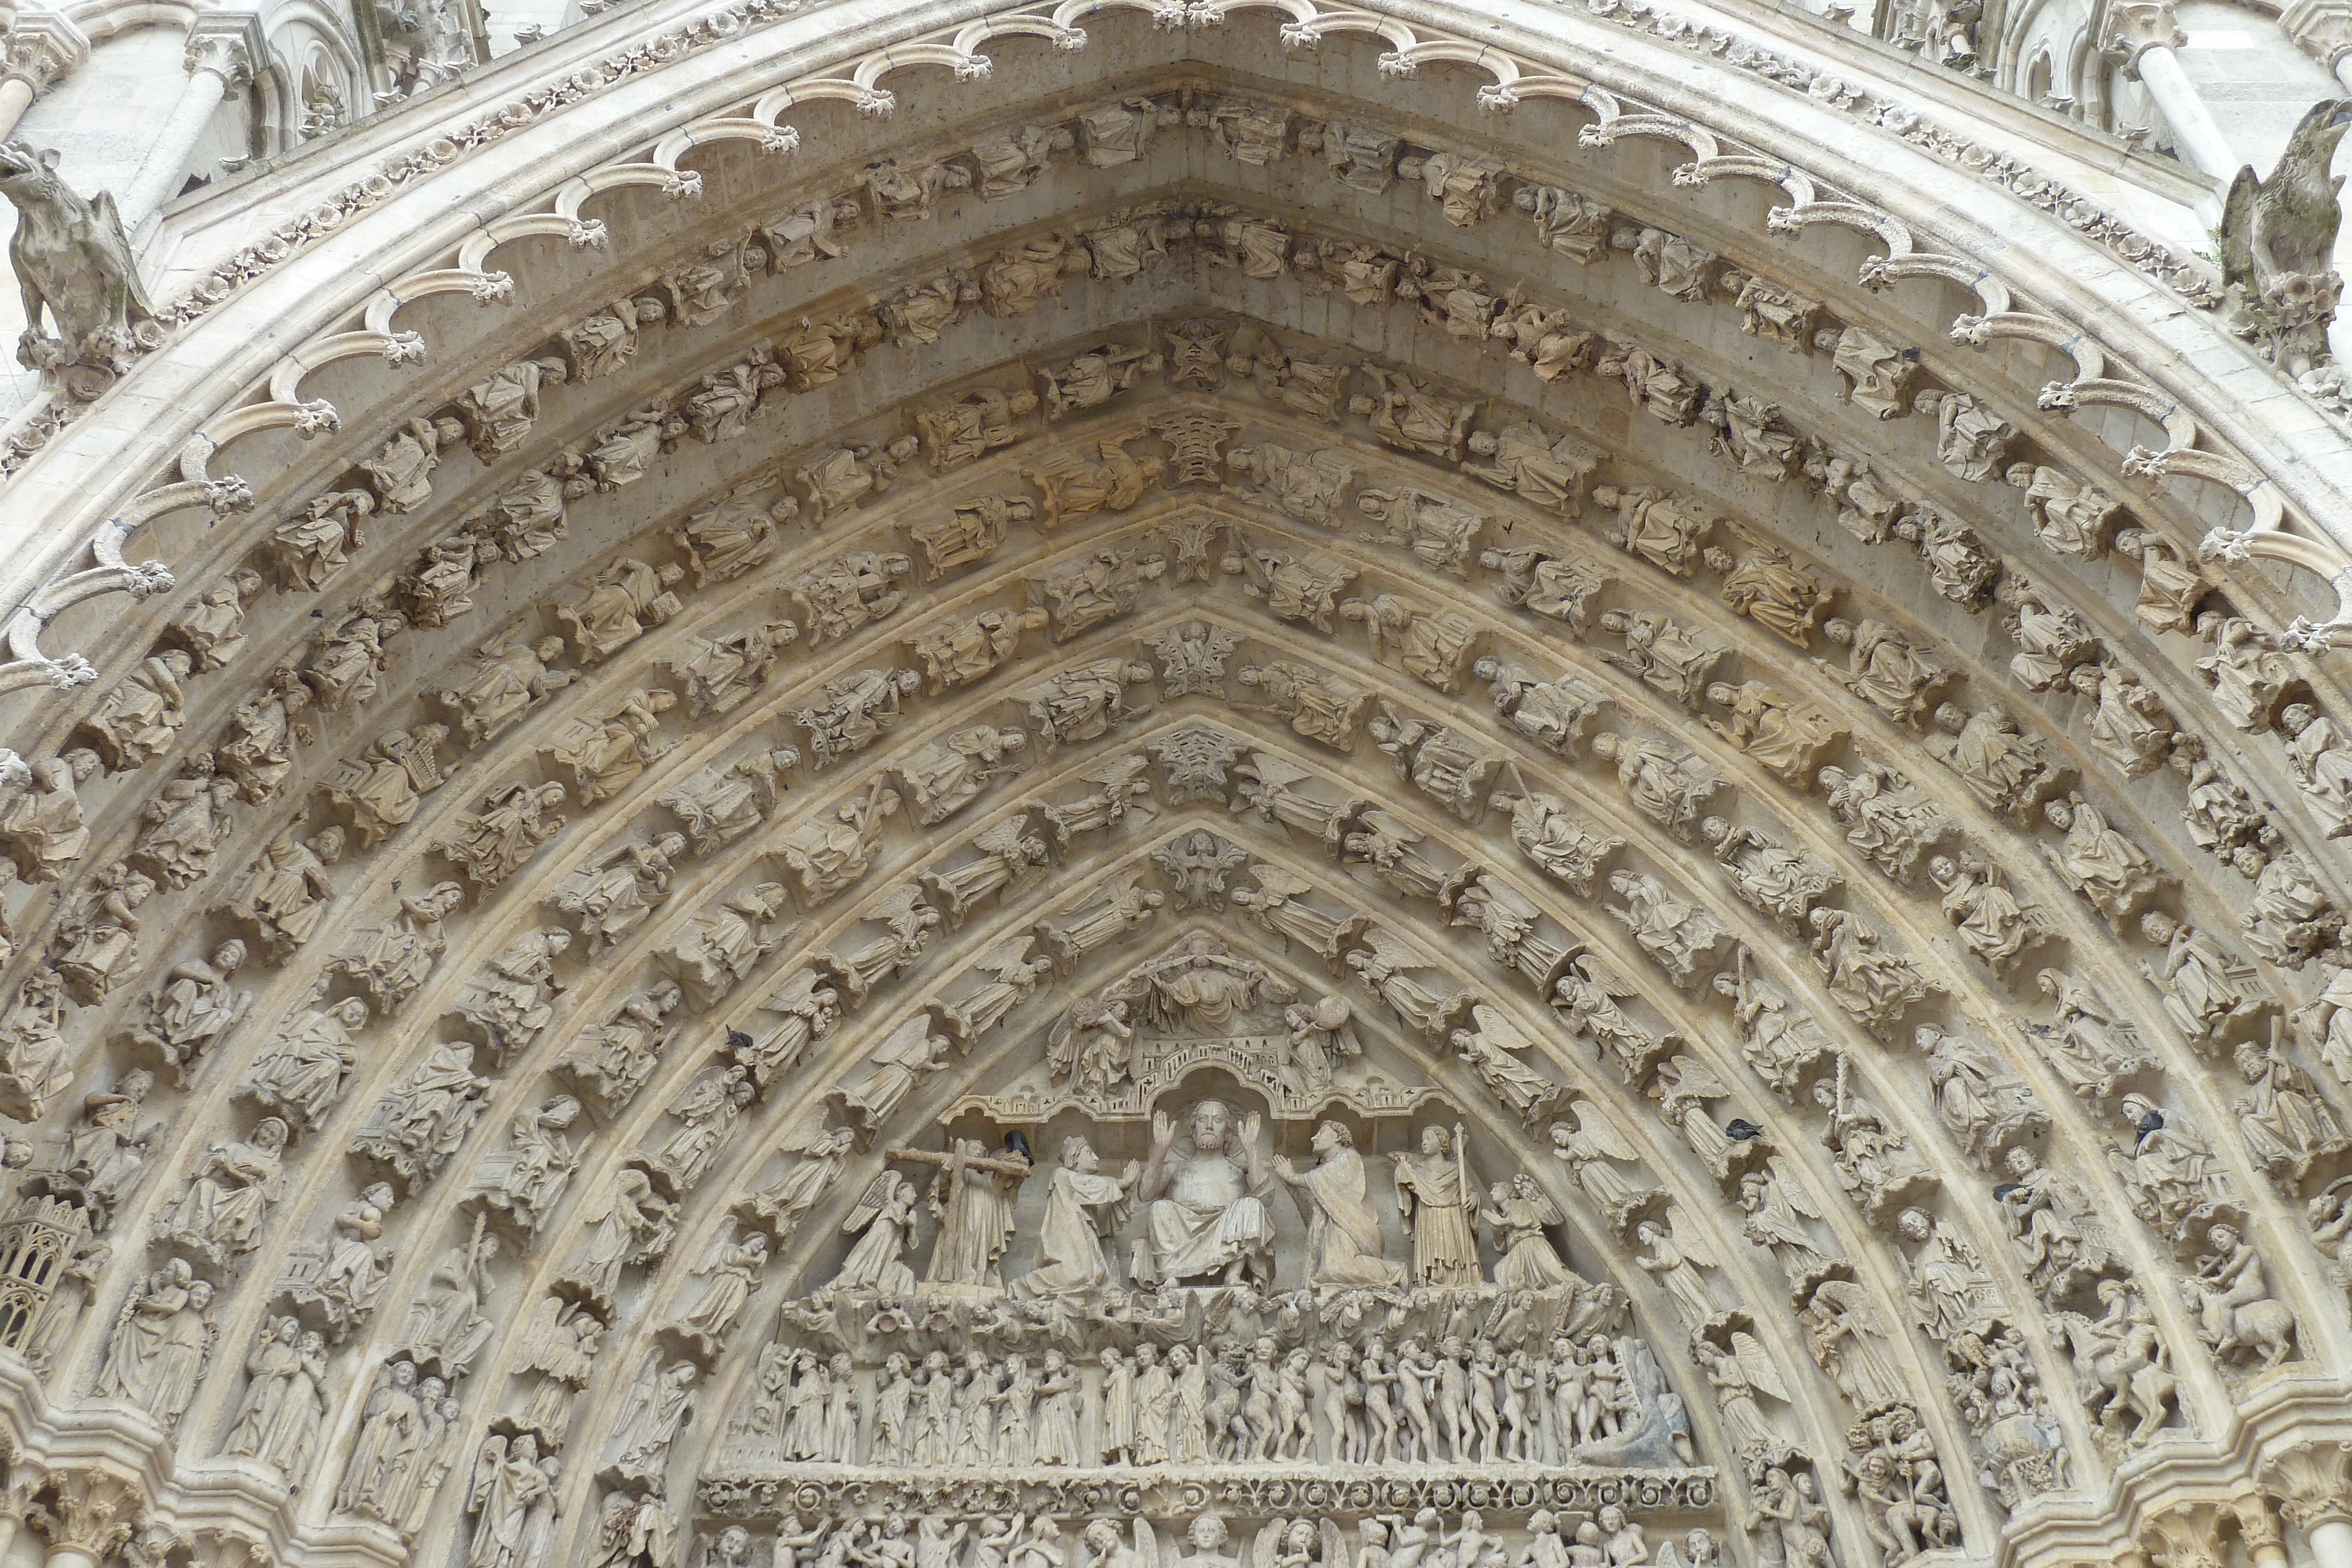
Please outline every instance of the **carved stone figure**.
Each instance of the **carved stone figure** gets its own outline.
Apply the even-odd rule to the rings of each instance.
[[[2010,890],[2006,873],[1993,862],[1970,855],[1958,862],[1941,854],[1930,858],[1927,877],[1944,894],[1939,907],[1969,954],[2008,981],[2028,948],[2054,935],[2054,928],[2039,906],[2022,903]]]
[[[1060,1165],[1049,1177],[1046,1206],[1039,1239],[1041,1263],[1012,1282],[1011,1291],[1017,1299],[1069,1300],[1087,1298],[1111,1278],[1110,1264],[1104,1252],[1103,1233],[1131,1207],[1131,1194],[1144,1173],[1141,1162],[1130,1161],[1116,1177],[1100,1171],[1098,1158],[1085,1138],[1074,1136],[1064,1140]]]
[[[1809,851],[1790,849],[1775,837],[1753,828],[1735,828],[1723,817],[1710,816],[1700,823],[1700,832],[1742,899],[1770,915],[1790,935],[1802,934],[1811,907],[1842,883],[1843,878],[1825,860]]]
[[[1043,608],[1022,611],[996,610],[940,626],[908,640],[908,645],[923,663],[926,691],[931,695],[982,679],[1013,654],[1024,632],[1044,629],[1050,618]]]
[[[1735,687],[1718,681],[1706,686],[1707,699],[1729,709],[1729,722],[1706,716],[1707,727],[1786,780],[1801,783],[1812,773],[1821,757],[1850,733],[1820,706],[1795,698],[1763,682],[1747,681]]]
[[[1816,776],[1832,814],[1847,829],[1845,839],[1893,881],[1908,884],[1923,855],[1956,828],[1948,815],[1905,775],[1883,763],[1866,761],[1853,770],[1825,766]]]
[[[1311,1145],[1321,1159],[1314,1167],[1301,1172],[1286,1157],[1277,1156],[1270,1166],[1275,1178],[1292,1189],[1308,1226],[1303,1278],[1311,1289],[1394,1286],[1405,1277],[1404,1269],[1381,1258],[1379,1219],[1369,1197],[1362,1156],[1353,1146],[1353,1136],[1343,1124],[1328,1119],[1318,1124]],[[1462,1192],[1462,1227],[1471,1252],[1470,1272],[1475,1277],[1475,1242],[1468,1223],[1475,1209],[1475,1193]],[[1423,1226],[1442,1226],[1431,1208],[1446,1201],[1442,1196],[1423,1195],[1420,1215]],[[1455,1186],[1464,1185],[1457,1165]],[[1423,1258],[1417,1245],[1417,1263]]]
[[[1393,646],[1406,673],[1448,694],[1459,690],[1465,674],[1473,663],[1483,630],[1476,619],[1460,611],[1433,612],[1403,596],[1383,592],[1369,601],[1350,599],[1339,605],[1341,618],[1365,624],[1375,659]]]
[[[650,989],[629,994],[607,1021],[587,1031],[554,1065],[587,1091],[608,1118],[625,1106],[658,1065],[661,1056],[682,1024],[670,1021],[670,1016],[684,999],[680,986],[664,981]]]
[[[591,960],[639,927],[667,898],[675,865],[688,853],[684,836],[667,832],[649,841],[630,841],[567,874],[544,902],[577,921]]]
[[[1327,635],[1332,632],[1339,592],[1359,574],[1354,568],[1329,557],[1248,545],[1237,539],[1235,549],[1223,559],[1223,569],[1228,574],[1244,576],[1244,591],[1255,598],[1263,598],[1273,613],[1285,620],[1307,622]]]
[[[247,1139],[229,1139],[211,1145],[180,1196],[163,1207],[155,1223],[156,1238],[221,1268],[229,1268],[259,1243],[269,1210],[280,1192],[287,1124],[268,1116],[257,1124]]]
[[[611,1195],[600,1217],[591,1222],[559,1279],[592,1303],[608,1308],[623,1271],[629,1266],[649,1262],[665,1252],[675,1233],[677,1207],[656,1190],[650,1177],[634,1166],[623,1166],[613,1178]]]
[[[1822,623],[1825,639],[1851,649],[1849,668],[1842,671],[1822,660],[1814,661],[1815,667],[1875,707],[1890,720],[1915,727],[1931,707],[1931,694],[1951,678],[1953,672],[1941,660],[1921,650],[1887,624],[1865,617],[1857,622],[1833,618]]]
[[[908,669],[872,667],[825,683],[820,704],[793,710],[793,719],[809,731],[814,768],[823,768],[875,743],[897,723],[902,698],[914,693],[921,685],[920,675]]]
[[[1601,649],[1598,655],[1606,662],[1630,673],[1687,707],[1696,708],[1709,684],[1707,677],[1715,664],[1730,652],[1729,645],[1652,612],[1603,611],[1597,622],[1601,630],[1621,635],[1625,643],[1622,653]]]
[[[1969,1157],[1982,1168],[1991,1169],[2005,1148],[2047,1131],[2050,1121],[2026,1083],[1997,1061],[1982,1043],[1948,1033],[1931,1024],[1916,1030],[1913,1042],[1927,1054],[1931,1091],[1937,1115]]]
[[[803,903],[812,907],[828,901],[861,880],[871,866],[887,821],[899,810],[901,797],[877,779],[870,783],[862,797],[852,798],[837,807],[830,821],[819,816],[803,821],[776,843],[773,853],[778,865],[799,885]]]
[[[170,968],[160,989],[147,997],[126,1033],[131,1040],[162,1056],[184,1083],[199,1058],[229,1032],[243,1017],[251,999],[246,992],[229,984],[247,957],[245,944],[233,938],[214,950],[210,959],[190,959]]]
[[[1596,831],[1557,797],[1541,791],[1517,795],[1495,794],[1488,803],[1511,812],[1513,839],[1522,852],[1547,873],[1584,897],[1591,896],[1591,882],[1612,852],[1623,844],[1623,840]]]
[[[699,1013],[717,1006],[782,939],[770,925],[787,907],[788,894],[784,883],[770,882],[719,902],[719,907],[697,912],[690,932],[667,954],[670,967],[690,1007]]]
[[[1823,906],[1813,909],[1807,920],[1812,930],[1811,954],[1835,1004],[1884,1038],[1888,1036],[1907,1007],[1937,988],[1909,959],[1881,948],[1882,936],[1853,912]]]
[[[1128,716],[1126,686],[1153,680],[1154,673],[1149,664],[1112,655],[1064,668],[1044,683],[1018,693],[1048,755],[1063,745],[1097,738]]]
[[[1960,776],[1962,781],[1987,809],[2024,819],[2036,813],[2046,796],[2061,785],[2064,775],[2039,737],[2023,734],[2015,720],[1996,708],[1967,710],[1949,701],[1935,708],[1936,729],[1924,739],[1927,751]]]
[[[1606,905],[1610,913],[1626,925],[1641,949],[1665,970],[1676,985],[1687,988],[1699,978],[1699,967],[1728,935],[1704,908],[1679,895],[1654,875],[1620,871],[1610,875],[1610,887],[1626,903]]]
[[[686,826],[696,854],[707,854],[737,840],[757,828],[776,804],[784,785],[778,777],[801,760],[796,747],[772,748],[739,760],[723,771],[708,765],[660,798],[660,804],[676,814]]]
[[[310,1459],[326,1415],[328,1366],[323,1335],[304,1332],[298,1318],[274,1317],[265,1323],[246,1363],[248,1384],[223,1451],[254,1458],[290,1474],[300,1472]]]
[[[125,1301],[113,1330],[94,1391],[99,1397],[126,1400],[145,1409],[169,1433],[194,1399],[218,1335],[211,1307],[215,1289],[210,1281],[194,1278],[186,1260],[173,1258],[146,1277]]]
[[[1452,1132],[1434,1123],[1421,1129],[1418,1153],[1402,1152],[1393,1157],[1398,1211],[1413,1245],[1412,1263],[1404,1277],[1416,1286],[1445,1288],[1483,1283],[1475,1233],[1479,1195],[1459,1126]],[[1310,1270],[1309,1283],[1361,1283],[1369,1281],[1317,1280]],[[1378,1261],[1379,1248],[1367,1249],[1367,1261]]]
[[[2162,881],[2150,858],[2109,825],[2105,815],[2077,792],[2070,792],[2064,799],[2049,800],[2043,809],[2046,818],[2065,835],[2055,850],[2043,845],[2042,851],[2062,877],[2118,929]]]
[[[330,800],[350,810],[360,850],[368,851],[415,818],[425,795],[438,788],[447,778],[436,754],[439,743],[448,733],[446,726],[431,723],[380,735],[356,761],[339,763],[325,785]]]
[[[1470,424],[1482,402],[1476,399],[1455,402],[1429,392],[1427,383],[1405,374],[1366,363],[1359,372],[1372,383],[1373,392],[1349,398],[1349,412],[1368,418],[1375,436],[1384,444],[1401,450],[1422,453],[1457,465],[1463,457]]]
[[[194,658],[186,650],[169,646],[144,658],[137,668],[109,692],[82,727],[111,773],[135,768],[170,751],[184,721],[184,682],[194,668]]]
[[[586,664],[600,662],[679,612],[684,606],[672,588],[686,575],[683,568],[673,564],[656,569],[635,558],[625,558],[598,571],[584,591],[558,595],[554,601],[557,617],[571,627],[574,656]]]
[[[354,1138],[354,1150],[392,1166],[410,1191],[433,1175],[454,1155],[482,1113],[493,1081],[474,1071],[473,1045],[454,1041],[434,1048],[400,1085],[380,1099]]]
[[[1603,762],[1614,764],[1620,784],[1635,809],[1682,840],[1688,840],[1707,800],[1722,786],[1722,779],[1696,755],[1665,742],[1636,738],[1613,732],[1601,732],[1591,738],[1593,755]]]
[[[391,921],[359,930],[357,943],[328,962],[327,972],[347,976],[365,991],[376,1013],[385,1016],[395,1014],[425,982],[447,945],[442,924],[464,901],[464,889],[455,882],[437,883],[419,894],[401,894],[399,911]]]
[[[1786,990],[1750,971],[1747,948],[1739,947],[1735,970],[1716,975],[1711,988],[1730,1001],[1740,1034],[1742,1057],[1776,1092],[1791,1101],[1800,1086],[1837,1052],[1819,1021],[1797,1007]]]
[[[1596,503],[1617,513],[1616,526],[1602,530],[1611,542],[1676,576],[1691,577],[1717,520],[1685,499],[1645,486],[1625,489],[1601,485],[1591,491]]]
[[[1470,1009],[1475,1029],[1452,1030],[1450,1045],[1500,1103],[1531,1125],[1550,1114],[1565,1091],[1564,1086],[1525,1064],[1514,1052],[1534,1049],[1537,1042],[1499,1009],[1485,1002],[1473,1002]],[[1440,998],[1416,985],[1417,995],[1403,999],[1414,1009],[1409,1014],[1390,993],[1408,976],[1391,961],[1362,965],[1366,983],[1377,988],[1393,1010],[1433,1038],[1467,997]],[[1377,957],[1378,948],[1350,953],[1349,962]]]
[[[102,762],[95,751],[81,747],[37,763],[29,763],[15,752],[0,747],[0,844],[6,845],[18,875],[34,883],[51,882],[86,852],[89,840],[77,792],[78,786],[100,770]]]
[[[1259,1150],[1260,1118],[1253,1112],[1235,1119],[1223,1102],[1203,1099],[1187,1112],[1183,1146],[1178,1147],[1178,1127],[1164,1110],[1153,1113],[1150,1154],[1134,1190],[1145,1211],[1145,1225],[1135,1248],[1133,1278],[1144,1283],[1214,1275],[1234,1285],[1248,1277],[1263,1287],[1272,1281],[1274,1226],[1263,1204],[1273,1176]]]
[[[571,946],[572,933],[555,925],[524,932],[494,955],[460,992],[450,1011],[473,1027],[500,1063],[530,1046],[551,1021],[555,997],[562,986],[554,977],[554,960]]]
[[[551,667],[564,652],[562,638],[547,637],[538,642],[494,640],[483,645],[474,657],[475,674],[465,685],[440,691],[438,701],[458,714],[461,730],[472,745],[489,741],[554,692],[573,683],[575,674]]]
[[[1234,706],[1245,711],[1267,712],[1287,720],[1295,732],[1339,750],[1352,750],[1355,727],[1373,695],[1297,661],[1279,660],[1242,666],[1235,674],[1240,686],[1264,694],[1268,700],[1261,703],[1236,701]]]
[[[2342,287],[2331,259],[2341,212],[2336,193],[2327,188],[2326,168],[2345,131],[2339,100],[2329,96],[2307,110],[2296,123],[2269,179],[2257,178],[2251,166],[2242,166],[2230,186],[2217,235],[2231,330],[2257,344],[2260,352],[2289,374],[2300,375],[2327,358],[2326,338]]]
[[[534,1239],[565,1191],[580,1160],[579,1151],[563,1134],[578,1119],[582,1104],[570,1095],[559,1095],[517,1113],[510,1122],[506,1147],[485,1155],[467,1185],[465,1199],[478,1200],[523,1236],[526,1245]]]

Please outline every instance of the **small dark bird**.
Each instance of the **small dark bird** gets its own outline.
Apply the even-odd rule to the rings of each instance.
[[[2161,1110],[2151,1108],[2137,1124],[2136,1150],[2151,1134],[2163,1129],[2166,1124]]]
[[[730,1049],[740,1051],[751,1050],[756,1042],[748,1033],[730,1028],[728,1031],[727,1041]]]
[[[1734,1118],[1724,1128],[1727,1136],[1736,1142],[1746,1142],[1762,1135],[1764,1130],[1743,1118]]]
[[[1024,1132],[1015,1129],[1005,1132],[1003,1144],[1009,1150],[1016,1154],[1024,1160],[1034,1164],[1034,1158],[1028,1137]]]

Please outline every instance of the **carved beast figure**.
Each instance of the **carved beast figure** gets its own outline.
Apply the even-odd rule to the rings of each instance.
[[[2218,237],[2232,331],[2259,342],[2263,351],[2291,375],[2300,375],[2327,357],[2326,337],[2344,284],[2330,264],[2341,219],[2341,178],[2330,178],[2329,168],[2337,144],[2352,122],[2352,100],[2329,98],[2312,106],[2296,126],[2276,167],[2267,181],[2257,178],[2251,166],[2242,167],[2230,187]]]
[[[57,151],[37,152],[21,138],[0,143],[0,192],[18,209],[19,222],[8,253],[23,298],[26,326],[19,340],[17,358],[26,367],[50,371],[79,361],[104,371],[120,372],[134,347],[133,329],[157,321],[138,276],[136,265],[110,193],[85,200],[56,175]],[[58,330],[56,339],[43,334],[44,306]]]

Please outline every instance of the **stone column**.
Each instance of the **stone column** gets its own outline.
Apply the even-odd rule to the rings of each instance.
[[[2171,0],[2126,0],[2109,10],[2101,41],[2102,51],[2123,63],[2126,72],[2144,83],[2171,129],[2182,158],[2191,165],[2226,184],[2242,165],[2182,68],[2176,51],[2186,45],[2186,36],[2179,27]]]
[[[2288,1450],[2267,1468],[2262,1479],[2287,1522],[2305,1532],[2318,1568],[2352,1568],[2352,1449],[2336,1440],[2303,1444]]]
[[[126,230],[131,231],[173,195],[188,172],[189,162],[214,113],[233,88],[241,88],[251,81],[256,53],[249,36],[254,27],[249,17],[211,12],[200,17],[190,37],[184,62],[192,78],[170,111],[156,140],[121,198],[120,210]]]
[[[79,1469],[52,1472],[42,1483],[27,1511],[27,1519],[48,1542],[44,1568],[100,1568],[136,1533],[144,1509],[136,1484],[106,1469]]]
[[[2352,92],[2352,0],[2292,0],[2279,14],[2278,24],[2299,48],[2326,67],[2347,90]]]
[[[7,34],[0,37],[0,139],[10,134],[36,96],[88,57],[90,44],[79,28],[60,15],[46,14],[20,17]]]

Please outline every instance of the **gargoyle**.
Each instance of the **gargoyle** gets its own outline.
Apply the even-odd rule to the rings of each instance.
[[[2328,99],[2315,104],[2299,120],[2272,176],[2261,181],[2250,166],[2242,167],[2230,187],[2217,239],[2231,330],[2260,344],[2263,353],[2290,375],[2299,376],[2327,359],[2326,337],[2344,284],[2330,264],[2341,219],[2341,176],[2330,178],[2329,168],[2338,142],[2352,125],[2352,99]]]
[[[110,193],[85,200],[56,175],[57,151],[37,152],[20,137],[0,143],[0,191],[18,210],[19,221],[8,252],[22,293],[26,326],[19,340],[16,358],[27,368],[50,371],[79,363],[110,381],[126,368],[136,347],[133,329],[157,323]],[[43,306],[58,330],[53,339],[43,331]],[[105,382],[77,394],[94,395]]]

